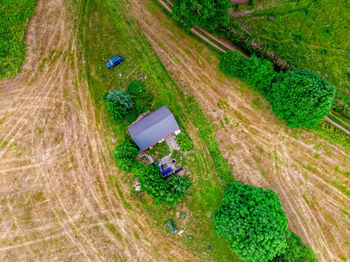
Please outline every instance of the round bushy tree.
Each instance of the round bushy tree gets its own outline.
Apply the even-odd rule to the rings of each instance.
[[[270,92],[271,87],[271,83],[274,78],[276,74],[273,67],[273,64],[269,61],[265,59],[261,59],[253,55],[253,56],[245,59],[241,69],[241,74],[243,79],[249,83],[256,89],[260,92],[266,97]]]
[[[228,51],[220,58],[219,69],[225,74],[236,77],[242,77],[242,69],[244,62],[245,59],[241,53],[236,51]]]
[[[296,71],[289,71],[286,73],[282,73],[277,76],[275,81],[272,85],[272,91],[269,97],[273,111],[277,116],[287,122],[288,126],[294,127],[298,127],[302,126],[307,127],[311,127],[317,125],[329,112],[332,106],[335,94],[335,88],[327,80],[323,79],[316,73],[306,69],[301,69]]]
[[[146,89],[146,87],[144,83],[140,81],[136,80],[134,80],[130,82],[128,86],[128,93],[137,97],[144,93]]]
[[[225,193],[221,204],[213,216],[217,234],[225,238],[229,241],[229,246],[242,260],[257,261],[267,261],[284,252],[287,246],[286,242],[287,228],[287,221],[285,212],[281,208],[282,206],[278,197],[274,191],[268,189],[266,190],[235,182]]]
[[[134,166],[138,163],[137,162],[136,158],[140,151],[137,149],[135,145],[127,141],[125,141],[116,146],[113,153],[114,156],[117,161],[118,167],[127,172],[130,172],[133,166]]]
[[[131,95],[124,92],[123,90],[120,89],[116,90],[111,90],[105,95],[105,99],[110,102],[112,102],[117,105],[124,109],[126,113],[126,111],[132,109],[134,104],[132,99]]]
[[[304,244],[299,236],[292,232],[290,236],[287,239],[287,248],[284,254],[278,256],[273,259],[273,262],[317,262],[317,259],[312,249],[308,245]]]

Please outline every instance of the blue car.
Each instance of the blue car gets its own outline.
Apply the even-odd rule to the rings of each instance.
[[[115,66],[122,63],[123,62],[123,58],[121,56],[117,56],[115,57],[114,57],[107,62],[106,64],[107,68],[111,69]]]

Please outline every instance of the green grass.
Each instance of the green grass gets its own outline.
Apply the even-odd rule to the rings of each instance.
[[[291,64],[297,67],[305,67],[315,71],[319,71],[328,78],[330,82],[337,86],[341,93],[350,96],[350,78],[346,78],[346,74],[350,73],[350,59],[349,55],[350,49],[350,20],[349,16],[350,8],[349,3],[343,1],[321,0],[323,1],[307,0],[294,1],[290,0],[266,0],[261,1],[252,8],[247,5],[241,5],[240,10],[245,9],[252,9],[253,12],[243,16],[234,17],[233,21],[239,23],[251,33],[251,37],[261,43]],[[271,15],[275,18],[272,20],[268,19]]]
[[[27,25],[34,11],[37,0],[0,0],[0,78],[11,77],[15,76],[20,70],[20,66],[24,61],[26,53],[26,46],[24,42],[27,29]]]
[[[107,117],[101,97],[104,91],[114,88],[126,88],[130,80],[142,80],[147,76],[145,83],[148,89],[154,96],[154,104],[151,111],[163,105],[167,105],[174,115],[182,129],[191,134],[195,145],[194,149],[187,154],[185,159],[187,173],[192,184],[185,199],[175,208],[169,209],[165,206],[156,206],[151,198],[143,193],[139,199],[142,207],[155,224],[159,226],[164,234],[169,234],[165,227],[165,222],[172,217],[179,227],[186,227],[183,238],[176,235],[171,236],[184,247],[200,257],[212,259],[218,261],[238,261],[237,257],[229,249],[226,241],[217,237],[211,217],[219,204],[226,186],[234,180],[231,169],[222,155],[212,129],[211,124],[196,101],[185,96],[175,82],[169,75],[142,33],[138,23],[132,16],[131,8],[126,0],[112,1],[85,0],[80,2],[80,36],[81,56],[86,62],[86,73],[90,93],[97,106],[97,116],[105,121],[119,143],[127,136],[126,126],[115,125],[112,120]],[[116,55],[121,55],[126,60],[123,64],[110,71],[105,68],[105,61]],[[175,215],[182,210],[186,210],[188,220],[185,226]],[[212,251],[208,255],[204,255],[205,248],[209,243],[212,247]],[[186,238],[187,234],[191,234],[194,238],[194,243],[188,244]],[[149,8],[159,8],[156,4],[151,3]],[[117,184],[113,183],[119,192]],[[126,183],[132,179],[125,179]]]
[[[153,146],[146,151],[146,153],[151,155],[154,160],[155,161],[159,160],[167,155],[171,154],[170,153],[170,150],[166,142],[164,141],[162,142],[157,144]]]

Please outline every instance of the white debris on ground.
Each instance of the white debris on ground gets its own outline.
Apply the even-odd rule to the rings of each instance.
[[[174,150],[180,150],[180,147],[177,142],[176,137],[174,134],[173,134],[169,135],[169,136],[165,138],[166,143],[167,143],[169,148],[172,153],[173,151]]]
[[[183,232],[184,234],[184,229],[181,229],[178,233],[179,236],[182,236]]]
[[[144,153],[143,155],[147,157],[150,162],[151,163],[155,162],[154,161],[152,157],[148,154]]]
[[[134,188],[135,186],[135,191],[140,191],[141,189],[141,185],[139,181],[137,180],[135,180],[132,185]]]

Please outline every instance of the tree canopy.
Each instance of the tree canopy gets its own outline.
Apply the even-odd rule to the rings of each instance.
[[[253,56],[245,59],[243,65],[241,69],[241,73],[243,80],[247,81],[250,84],[262,94],[262,95],[267,96],[270,91],[272,81],[276,75],[275,70],[274,72],[273,64],[269,61],[265,59],[261,59],[253,55]]]
[[[187,191],[191,185],[188,179],[175,174],[168,181],[163,178],[158,166],[148,165],[144,165],[139,163],[133,168],[134,175],[139,181],[141,185],[141,191],[145,192],[151,196],[155,201],[157,205],[166,203],[170,207],[176,206],[179,200],[185,196]]]
[[[198,25],[203,26],[211,30],[213,30],[220,25],[225,25],[229,24],[230,20],[228,13],[231,6],[230,1],[224,0],[175,0],[173,8],[173,18],[178,21],[183,23],[184,26],[188,29]]]
[[[313,251],[310,247],[309,245],[304,244],[299,236],[292,232],[290,236],[290,237],[287,238],[287,248],[285,253],[279,256],[276,257],[271,261],[276,262],[317,262],[317,259]]]
[[[113,153],[114,156],[117,161],[118,167],[127,172],[130,172],[133,166],[135,166],[137,162],[136,158],[140,151],[137,149],[135,145],[127,141],[125,141],[116,146]]]
[[[240,52],[236,51],[229,51],[220,57],[219,69],[224,73],[231,76],[237,77],[241,77],[243,76],[243,72],[242,68],[244,63],[245,58],[244,57]]]
[[[287,71],[289,72],[279,74],[276,78],[276,82],[273,83],[271,93],[269,97],[274,112],[276,116],[286,121],[289,126],[294,127],[298,127],[302,126],[307,127],[311,127],[317,125],[321,119],[329,113],[335,96],[335,88],[327,80],[323,79],[316,73],[306,69],[301,69],[296,71]]]
[[[284,252],[287,246],[286,240],[287,230],[287,220],[285,212],[281,208],[282,206],[278,197],[274,191],[268,189],[265,190],[236,182],[225,192],[221,204],[214,214],[213,218],[217,234],[225,238],[229,241],[229,246],[242,260],[257,261],[267,261]]]
[[[146,87],[144,83],[140,81],[136,80],[134,80],[130,82],[128,86],[128,93],[130,93],[132,95],[136,96],[136,97],[141,95],[142,94],[146,91]]]

